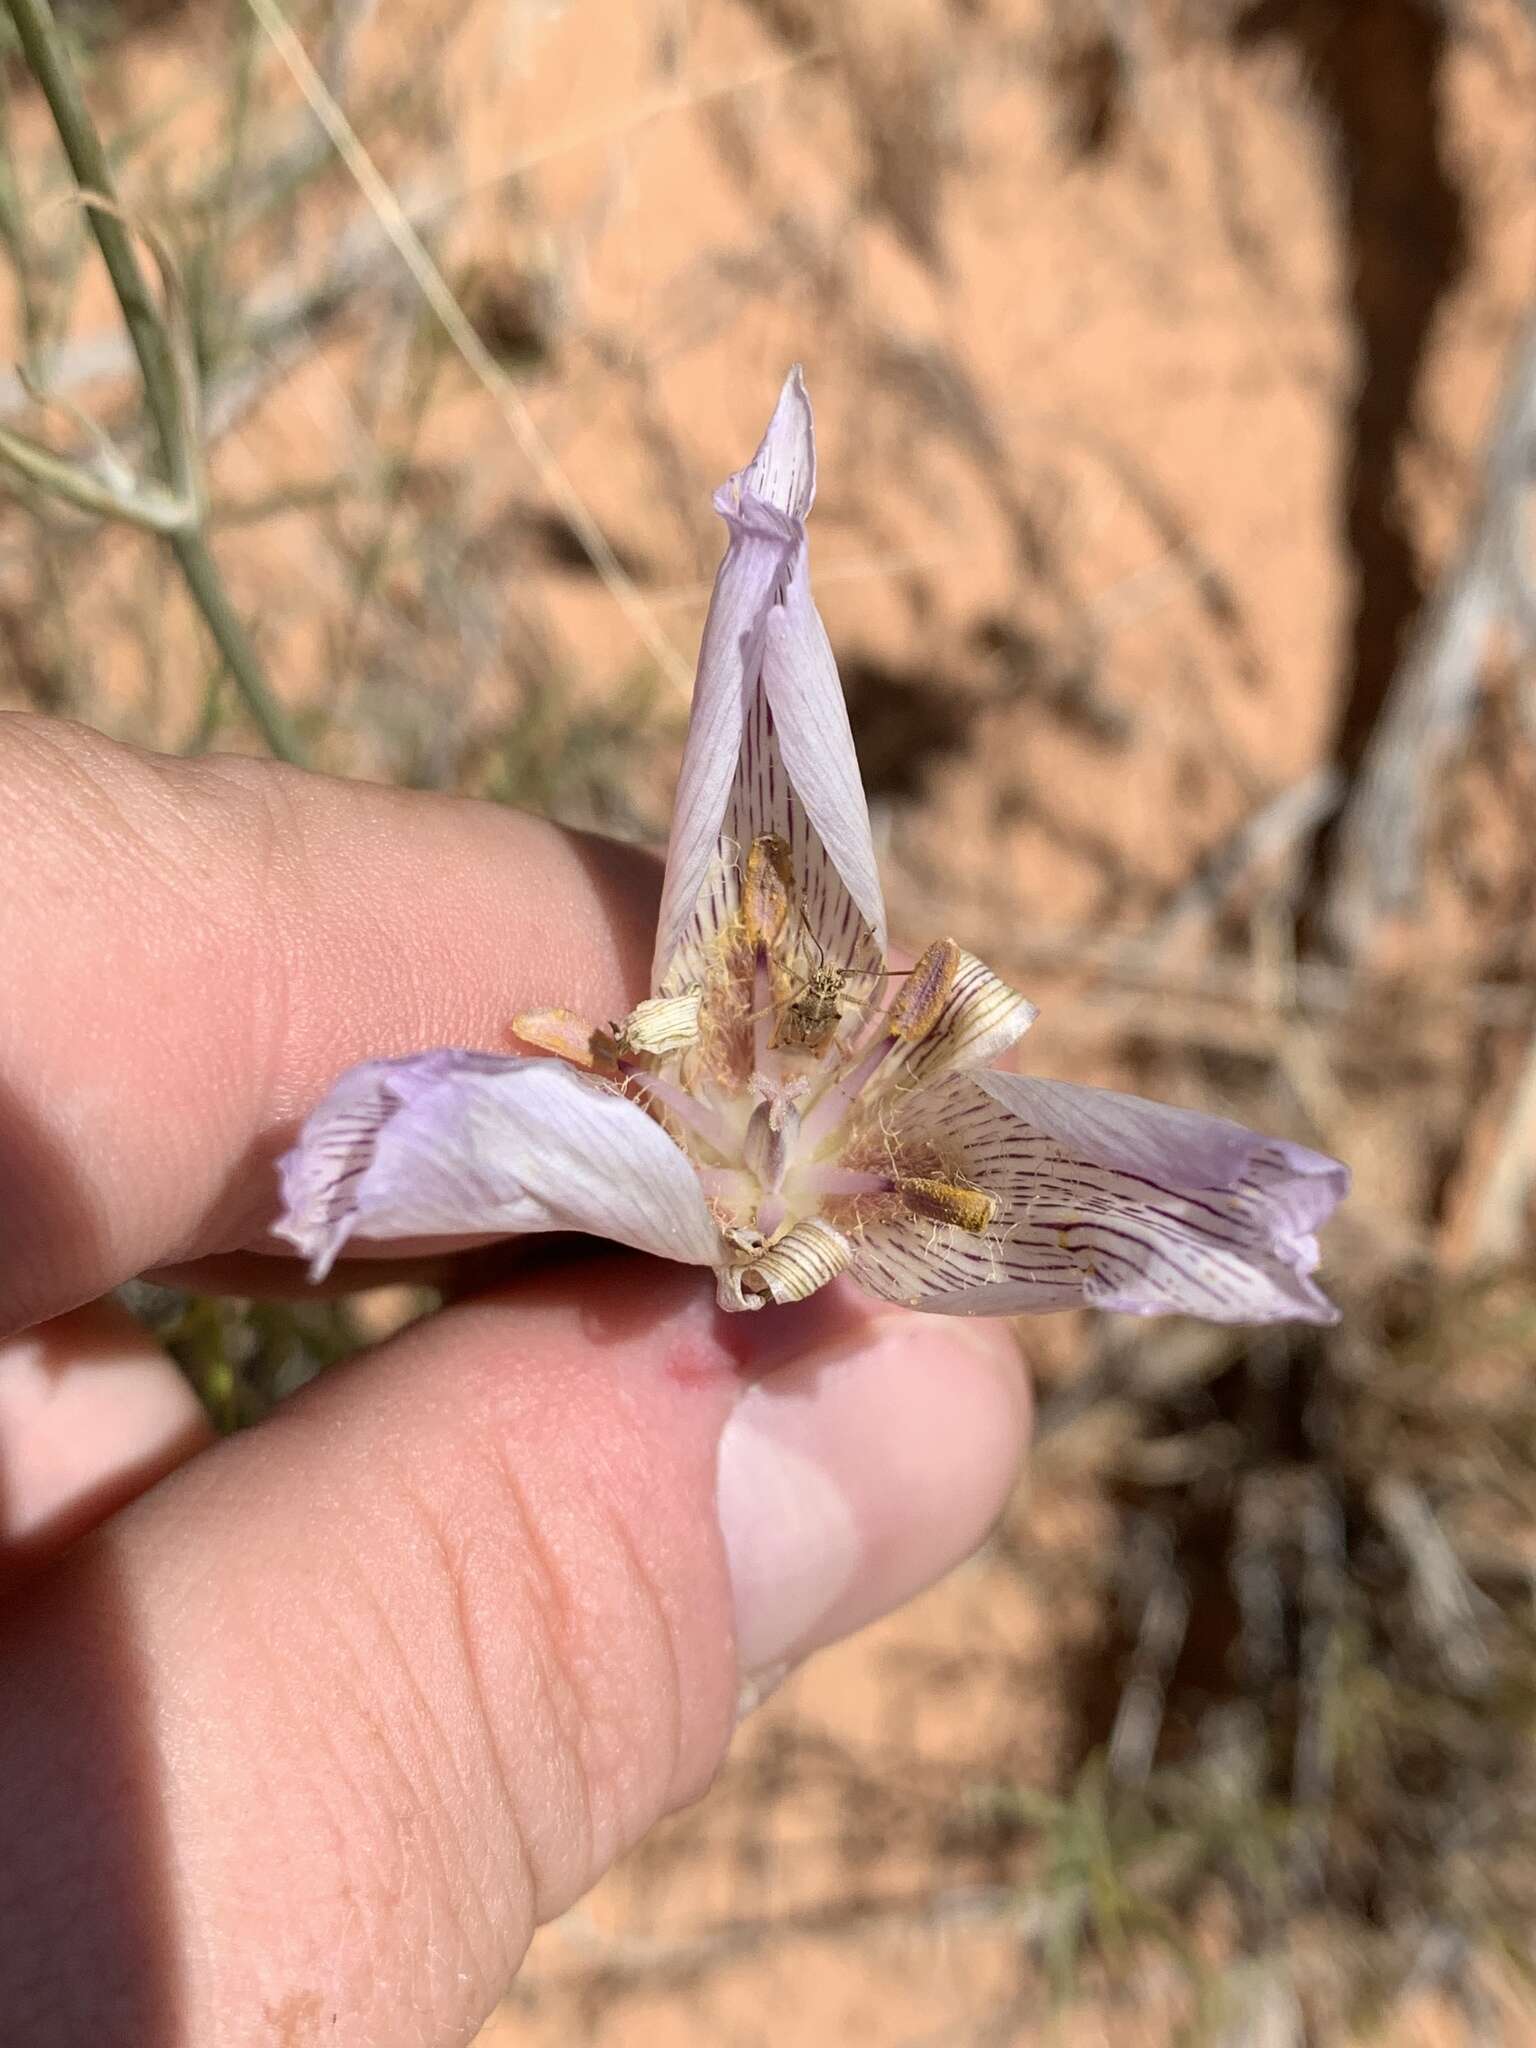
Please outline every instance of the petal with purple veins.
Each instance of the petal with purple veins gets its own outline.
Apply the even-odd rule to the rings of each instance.
[[[1003,981],[976,957],[957,947],[958,965],[930,1026],[916,1038],[900,1046],[881,1070],[883,1082],[900,1076],[905,1083],[930,1084],[949,1073],[987,1066],[1002,1056],[1030,1028],[1039,1013],[1035,1005]]]
[[[1082,1306],[1085,1300],[1084,1277],[1080,1264],[1047,1231],[1004,1244],[996,1237],[979,1237],[915,1216],[905,1221],[885,1221],[869,1225],[858,1241],[850,1272],[866,1293],[933,1313],[993,1315],[1040,1313]]]
[[[671,994],[707,978],[709,944],[736,913],[742,863],[755,839],[771,833],[789,844],[807,923],[830,962],[869,973],[883,964],[884,912],[862,786],[835,662],[810,592],[804,521],[814,495],[815,457],[811,411],[798,368],[788,378],[755,459],[715,494],[730,534],[704,629],[689,730],[675,803],[653,973],[653,989]]]
[[[323,1278],[347,1239],[498,1236],[553,1231],[590,1233],[681,1262],[710,1265],[721,1255],[719,1237],[691,1163],[645,1112],[601,1083],[557,1062],[448,1050],[361,1065],[347,1072],[305,1122],[296,1145],[280,1164],[283,1216],[275,1229],[309,1260],[312,1279]]]
[[[763,689],[791,800],[786,829],[769,822],[790,844],[803,889],[810,880],[831,899],[822,908],[810,901],[807,917],[829,956],[845,968],[860,965],[859,956],[830,921],[845,905],[861,919],[884,963],[885,911],[862,780],[841,683],[825,628],[814,603],[802,555],[800,572],[790,579],[782,604],[769,610],[763,665]]]
[[[752,461],[724,484],[716,495],[717,508],[726,516],[746,499],[753,499],[792,520],[804,522],[814,503],[817,479],[813,416],[800,365],[794,365],[785,378],[772,417]]]
[[[1341,1162],[1297,1143],[1260,1134],[1232,1120],[1095,1087],[1015,1075],[984,1073],[975,1078],[992,1097],[1041,1131],[1094,1164],[1188,1188],[1238,1189],[1245,1186],[1261,1192],[1265,1214],[1280,1235],[1301,1235],[1318,1229],[1349,1191],[1350,1173]]]
[[[870,1291],[942,1313],[1022,1313],[1077,1303],[1129,1313],[1187,1313],[1220,1322],[1335,1321],[1338,1313],[1310,1278],[1319,1257],[1313,1232],[1347,1191],[1348,1173],[1338,1162],[1287,1141],[1267,1138],[1228,1121],[1091,1088],[987,1072],[951,1078],[909,1099],[897,1124],[897,1143],[928,1150],[955,1178],[990,1192],[1001,1204],[994,1227],[982,1236],[924,1220],[873,1223],[863,1234],[853,1272]]]

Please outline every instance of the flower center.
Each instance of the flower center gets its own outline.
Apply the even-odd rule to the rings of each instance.
[[[892,1111],[901,1094],[906,1057],[936,1029],[954,980],[960,953],[950,940],[929,947],[887,1006],[880,1001],[879,975],[861,989],[823,954],[796,897],[788,846],[766,834],[754,841],[743,867],[738,914],[719,936],[698,1006],[698,1041],[654,1078],[640,1080],[695,1161],[726,1239],[746,1261],[812,1222],[855,1236],[870,1221],[914,1216],[974,1232],[986,1231],[997,1214],[995,1198],[959,1183],[929,1149],[903,1141]]]

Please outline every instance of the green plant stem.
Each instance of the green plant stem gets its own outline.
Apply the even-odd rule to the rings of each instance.
[[[204,617],[233,680],[270,750],[278,758],[303,765],[303,750],[289,719],[269,691],[257,656],[200,531],[173,536],[169,542],[188,588]]]
[[[11,138],[10,80],[0,78],[0,236],[9,251],[14,266],[25,351],[25,361],[29,369],[35,364],[41,333],[41,313],[33,281],[33,253]]]
[[[178,410],[174,363],[157,305],[122,220],[115,216],[89,208],[89,220],[119,302],[143,376],[150,411],[160,436],[167,474],[174,484],[179,451],[173,446]],[[87,108],[48,0],[5,0],[28,63],[49,104],[64,150],[80,187],[115,199],[115,187],[107,154]]]
[[[0,457],[37,486],[93,515],[127,521],[164,536],[186,527],[187,506],[157,485],[144,485],[129,498],[117,484],[100,479],[74,461],[61,458],[0,426]]]
[[[195,491],[196,451],[187,445],[187,424],[174,347],[126,226],[117,214],[89,204],[92,193],[116,201],[108,157],[86,104],[48,0],[5,0],[28,64],[47,101],[68,160],[85,197],[90,224],[117,297],[142,374],[148,408],[154,424],[166,478],[178,497]],[[167,536],[189,590],[250,714],[274,755],[302,764],[304,750],[283,708],[270,689],[252,643],[230,599],[200,529]]]

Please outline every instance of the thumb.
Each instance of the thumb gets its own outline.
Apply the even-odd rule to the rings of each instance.
[[[722,1319],[698,1274],[607,1256],[572,1265],[433,1318],[297,1397],[259,1430],[216,1447],[113,1520],[0,1613],[8,1681],[0,1766],[0,2005],[33,2048],[99,2038],[223,2048],[265,2042],[462,2044],[505,1988],[538,1921],[564,1909],[654,1820],[701,1792],[724,1754],[740,1693],[915,1590],[971,1548],[1001,1506],[1026,1420],[1016,1354],[1005,1330],[873,1312],[846,1298]]]

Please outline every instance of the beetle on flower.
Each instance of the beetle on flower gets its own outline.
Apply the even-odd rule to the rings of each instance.
[[[844,1272],[872,1295],[946,1314],[1012,1314],[1085,1304],[1134,1313],[1184,1312],[1220,1321],[1335,1320],[1336,1310],[1313,1282],[1317,1228],[1347,1191],[1348,1170],[1323,1154],[1218,1119],[1104,1090],[998,1072],[992,1064],[1029,1029],[1035,1007],[949,938],[932,944],[907,973],[887,972],[885,915],[864,798],[836,666],[810,591],[805,524],[816,488],[812,415],[799,369],[791,371],[756,456],[714,495],[730,535],[706,621],[665,873],[650,998],[606,1030],[556,1008],[518,1017],[516,1035],[552,1058],[449,1049],[364,1064],[342,1076],[282,1163],[283,1234],[323,1277],[347,1239],[586,1232],[716,1271],[720,1304],[735,1311],[801,1299]]]

